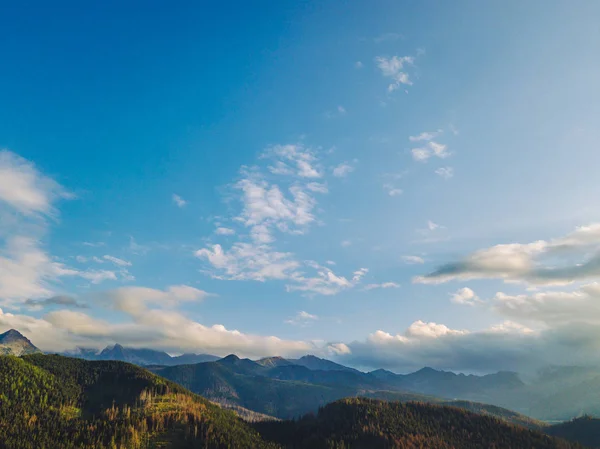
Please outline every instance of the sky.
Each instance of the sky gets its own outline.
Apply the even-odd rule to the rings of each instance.
[[[456,1],[283,1],[275,2],[81,2],[71,1],[0,5],[0,331],[17,328],[45,351],[66,351],[112,344],[159,349],[175,354],[189,352],[252,357],[317,355],[363,369],[385,368],[404,373],[424,366],[464,372],[526,371],[552,364],[600,364],[600,181],[600,83],[600,4],[595,0],[506,2]]]

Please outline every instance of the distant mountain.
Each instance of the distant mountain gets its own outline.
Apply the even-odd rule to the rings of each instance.
[[[377,372],[377,376],[395,389],[414,392],[422,394],[438,396],[453,399],[458,398],[490,402],[486,399],[492,399],[499,395],[505,395],[514,391],[520,391],[525,385],[520,379],[517,373],[503,372],[482,376],[459,374],[451,372],[437,370],[427,367],[413,373],[403,375]]]
[[[297,359],[289,359],[289,363],[290,362],[295,365],[300,365],[312,370],[331,371],[344,371],[361,372],[357,370],[334,362],[311,355],[307,355]]]
[[[448,399],[401,390],[394,391],[386,379],[398,380],[405,377],[390,372],[377,374],[338,370],[326,371],[309,369],[303,366],[282,363],[283,359],[254,361],[230,355],[215,362],[171,367],[149,367],[152,371],[216,402],[229,406],[238,406],[283,419],[297,417],[308,412],[314,412],[328,403],[348,396],[365,396],[393,401],[416,401],[451,405],[534,428],[543,424],[506,409],[473,402],[448,402]],[[452,379],[455,374],[426,370],[420,374],[430,381],[439,377]],[[463,376],[471,382],[476,383],[482,379],[475,376]],[[410,376],[410,380],[415,385],[415,376]]]
[[[234,356],[229,356],[214,362],[210,362],[191,365],[182,365],[170,367],[149,367],[153,372],[211,400],[227,406],[238,406],[268,415],[283,419],[298,417],[305,413],[317,411],[318,408],[338,399],[356,394],[356,389],[345,385],[331,386],[268,378],[268,369],[247,359],[240,359]]]
[[[157,365],[166,366],[172,366],[182,364],[191,364],[217,360],[218,357],[206,354],[185,354],[173,357],[165,352],[149,349],[141,349],[125,347],[119,344],[115,344],[106,348],[99,352],[93,349],[82,348],[63,354],[66,356],[80,358],[87,360],[107,360],[122,361],[135,364],[141,366]]]
[[[15,329],[11,329],[4,333],[0,334],[0,355],[12,355],[19,356],[38,353],[42,352],[35,346],[28,339]]]
[[[296,421],[272,422],[262,422],[254,425],[265,440],[278,443],[284,447],[297,449],[330,448],[432,448],[436,449],[459,448],[469,449],[488,448],[500,448],[561,449],[574,448],[579,446],[541,433],[500,421],[492,417],[480,415],[452,407],[445,407],[419,403],[408,403],[388,402],[359,398],[339,400],[320,409],[316,416],[308,416]]]
[[[294,363],[288,360],[281,357],[268,357],[257,360],[256,363],[260,365],[268,368],[293,365]]]
[[[167,364],[171,366],[175,365],[188,364],[192,364],[208,362],[214,361],[219,359],[219,357],[213,355],[207,354],[181,354],[183,355],[171,357],[171,361]]]

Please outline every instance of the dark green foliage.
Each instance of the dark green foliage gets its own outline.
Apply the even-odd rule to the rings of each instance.
[[[0,447],[14,449],[78,449],[178,447],[226,448],[267,447],[258,434],[231,412],[224,410],[204,399],[188,392],[184,389],[143,369],[121,362],[91,362],[58,356],[32,355],[21,359],[11,356],[0,356]]]
[[[552,426],[546,430],[548,434],[566,439],[572,441],[576,441],[589,447],[594,448],[600,448],[600,419],[587,416],[574,419],[570,421]]]
[[[289,448],[305,449],[360,448],[368,449],[385,448],[474,448],[508,448],[574,448],[580,446],[544,435],[538,432],[511,425],[490,417],[478,415],[452,407],[445,407],[419,403],[387,402],[361,398],[339,400],[322,408],[316,416],[307,416],[297,421],[256,423],[255,426],[265,439],[278,442]]]

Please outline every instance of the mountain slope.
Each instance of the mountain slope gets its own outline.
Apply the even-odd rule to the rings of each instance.
[[[93,362],[59,356],[35,354],[21,358],[10,356],[0,356],[0,446],[15,449],[51,448],[62,449],[81,449],[173,447],[183,448],[200,447],[220,448],[235,447],[254,447],[263,448],[275,446],[263,442],[257,433],[233,414],[141,368],[121,362]]]
[[[278,442],[286,447],[298,449],[355,448],[396,448],[400,449],[425,448],[462,448],[466,449],[493,448],[503,448],[562,449],[579,447],[578,445],[554,438],[532,430],[510,425],[490,417],[478,415],[451,407],[444,407],[415,403],[386,402],[367,399],[344,399],[328,405],[320,410],[317,416],[307,416],[297,421],[256,423],[255,427],[265,439]]]
[[[586,416],[552,426],[545,430],[547,434],[578,442],[591,448],[600,448],[600,419]]]
[[[257,370],[263,373],[268,370],[252,361],[234,358],[230,356],[227,360],[193,365],[183,365],[172,367],[149,367],[152,371],[196,393],[221,404],[236,405],[258,412],[284,419],[296,417],[308,412],[314,412],[321,406],[338,399],[356,394],[356,389],[348,386],[331,386],[284,380],[273,379],[261,374],[257,374]]]
[[[349,371],[353,372],[360,373],[358,370],[338,364],[329,360],[324,359],[311,355],[307,355],[297,359],[288,359],[294,365],[300,365],[312,370],[329,371]]]
[[[18,356],[39,353],[42,352],[36,347],[25,337],[19,332],[13,329],[11,329],[4,333],[0,334],[0,355],[13,355]]]

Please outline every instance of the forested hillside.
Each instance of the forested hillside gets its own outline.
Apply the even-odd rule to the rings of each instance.
[[[339,400],[322,408],[316,416],[309,415],[299,420],[273,423],[265,422],[255,425],[265,439],[278,442],[286,447],[298,449],[396,448],[401,449],[431,448],[438,449],[463,448],[467,449],[496,448],[563,449],[581,447],[579,445],[560,440],[526,428],[511,425],[491,417],[479,415],[452,407],[447,407],[418,403],[407,403],[389,402],[360,398]]]
[[[576,441],[591,448],[600,448],[600,419],[587,416],[583,416],[569,421],[552,426],[547,429],[547,433],[551,435],[567,439],[572,441]]]
[[[224,448],[233,447],[270,447],[261,440],[260,436],[232,412],[224,410],[172,383],[136,366],[121,362],[92,362],[58,356],[32,355],[21,358],[10,356],[0,356],[0,447],[15,449],[76,449],[186,447]]]
[[[575,448],[579,446],[518,426],[511,425],[489,416],[483,416],[456,408],[416,403],[387,402],[370,399],[344,399],[322,407],[317,415],[309,414],[296,421],[277,421],[248,424],[234,414],[183,388],[142,368],[122,362],[87,361],[54,355],[35,354],[22,357],[0,356],[0,447],[14,449],[109,449],[262,448],[330,449],[335,448],[495,448]],[[266,391],[273,399],[279,392],[281,402],[302,401],[301,389],[288,398],[285,391]],[[282,381],[259,377],[275,384]]]

